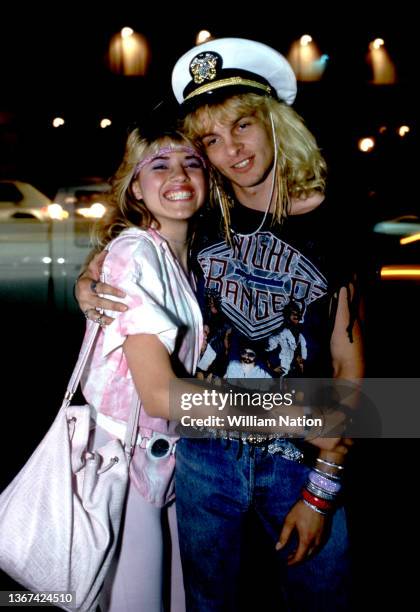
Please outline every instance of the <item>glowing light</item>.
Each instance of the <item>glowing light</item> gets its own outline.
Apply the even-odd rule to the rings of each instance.
[[[288,55],[288,59],[293,69],[298,80],[303,81],[316,81],[321,78],[329,58],[326,54],[321,55],[320,51],[310,35],[305,34],[298,40],[293,42]]]
[[[77,213],[86,218],[102,218],[106,212],[106,208],[102,203],[97,202],[86,208],[81,208],[77,209]]]
[[[112,125],[111,119],[105,118],[100,121],[100,127],[102,128],[106,128]]]
[[[370,152],[375,146],[375,139],[371,137],[365,137],[367,138],[363,138],[358,141],[358,147],[360,151],[365,152]]]
[[[375,40],[370,43],[370,48],[373,49],[380,49],[385,44],[383,39],[381,38],[376,38]]]
[[[134,34],[134,30],[132,28],[128,27],[125,27],[121,29],[121,37],[124,39],[130,38]]]
[[[398,128],[398,133],[400,137],[403,137],[410,132],[410,127],[406,125],[403,125]]]
[[[400,244],[403,245],[415,242],[420,240],[420,233],[415,233],[415,234],[400,239]]]
[[[376,233],[406,237],[414,234],[420,232],[420,223],[417,215],[403,215],[393,219],[379,222],[374,225],[373,230]]]
[[[59,258],[57,258],[57,263],[60,264],[64,264],[65,262],[65,258],[61,257]]]
[[[50,219],[55,220],[61,220],[65,219],[69,217],[69,213],[65,210],[63,208],[60,204],[56,203],[54,203],[47,206],[47,211],[50,218]]]
[[[387,126],[381,126],[378,131],[379,131],[380,134],[384,134],[387,130]]]
[[[385,47],[384,39],[378,38],[369,44],[369,52],[367,56],[367,61],[371,64],[373,75],[372,83],[381,85],[384,84],[395,84],[397,79],[395,67]]]
[[[123,28],[119,33],[114,35],[110,42],[108,54],[108,61],[111,71],[117,74],[122,74],[128,76],[142,76],[146,73],[150,60],[150,49],[147,40],[142,34],[135,32],[130,28]]]
[[[51,257],[45,256],[47,257],[43,257],[41,261],[46,264],[50,264],[52,261]]]
[[[311,36],[307,34],[304,35],[300,37],[300,45],[302,46],[306,46],[310,44],[313,40]]]
[[[61,117],[55,117],[52,121],[52,126],[56,128],[64,125],[65,124],[65,120]]]
[[[210,40],[214,39],[213,38],[210,32],[206,30],[202,30],[197,34],[196,39],[196,45],[198,45]]]
[[[381,268],[380,274],[381,278],[403,279],[416,278],[420,278],[420,267],[415,265],[411,266],[396,265],[394,266],[385,266]]]

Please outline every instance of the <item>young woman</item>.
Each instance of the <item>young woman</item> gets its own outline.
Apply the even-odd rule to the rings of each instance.
[[[102,314],[92,307],[85,312],[86,318],[102,326],[90,364],[82,382],[83,393],[91,406],[96,425],[93,435],[93,446],[101,445],[110,437],[123,438],[133,395],[138,392],[141,402],[138,439],[130,470],[130,482],[119,550],[104,587],[101,611],[124,612],[139,611],[162,612],[162,578],[163,556],[162,511],[173,499],[174,452],[176,441],[173,424],[168,419],[169,380],[174,376],[193,374],[199,358],[202,335],[202,318],[191,284],[187,263],[187,252],[191,219],[202,205],[206,195],[206,179],[203,159],[185,138],[177,132],[147,140],[136,129],[129,135],[123,160],[112,182],[110,211],[97,233],[98,247],[108,249],[103,271],[103,280],[123,288],[127,295],[127,312],[112,313],[115,318],[109,326],[103,326]],[[184,602],[173,503],[169,511],[172,557],[172,611],[183,612]],[[147,372],[151,362],[156,373],[155,379]]]

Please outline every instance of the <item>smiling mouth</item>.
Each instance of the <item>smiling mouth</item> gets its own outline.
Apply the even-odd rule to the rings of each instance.
[[[192,198],[193,194],[193,192],[189,191],[178,191],[174,192],[169,192],[165,194],[165,196],[168,200],[173,201],[179,201],[188,200]]]
[[[251,163],[252,159],[253,158],[249,157],[233,165],[232,168],[237,169],[242,169],[248,167]]]

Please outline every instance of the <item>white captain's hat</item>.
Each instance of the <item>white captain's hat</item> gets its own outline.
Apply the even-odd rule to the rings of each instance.
[[[196,46],[183,55],[176,63],[172,75],[172,88],[178,103],[190,108],[195,108],[201,105],[220,101],[224,98],[243,92],[252,92],[273,97],[290,105],[295,101],[297,88],[296,77],[288,61],[276,50],[260,42],[238,38],[220,38]]]

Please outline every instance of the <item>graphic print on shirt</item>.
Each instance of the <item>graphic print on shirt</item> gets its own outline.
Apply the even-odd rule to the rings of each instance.
[[[200,251],[198,261],[204,275],[206,291],[219,296],[221,310],[238,331],[251,340],[258,341],[278,332],[284,321],[284,307],[293,300],[299,307],[302,322],[309,304],[323,297],[327,292],[327,280],[319,270],[302,253],[267,230],[251,236],[237,235],[233,249],[225,241],[214,244]]]
[[[265,348],[266,354],[266,363],[270,371],[279,376],[287,376],[298,377],[304,375],[305,364],[308,354],[306,340],[301,330],[301,320],[302,318],[300,306],[292,300],[283,308],[283,323],[278,333],[269,337]]]

